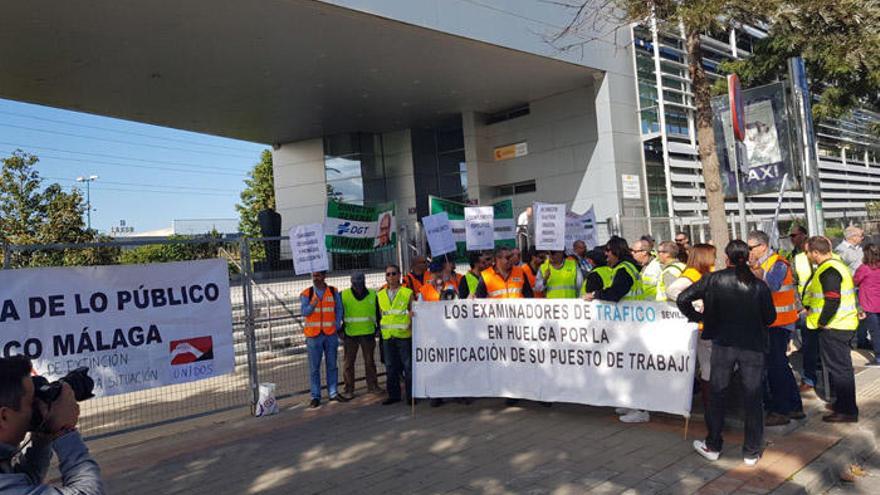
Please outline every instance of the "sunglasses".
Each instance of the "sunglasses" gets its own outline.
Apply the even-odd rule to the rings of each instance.
[[[384,275],[389,276],[395,276],[399,275],[399,272],[388,272]]]
[[[763,245],[761,244],[756,244],[758,245],[748,246],[749,251],[751,251]]]
[[[676,241],[674,242],[678,243],[682,243],[686,242],[686,239],[684,238],[678,238],[674,240]]]

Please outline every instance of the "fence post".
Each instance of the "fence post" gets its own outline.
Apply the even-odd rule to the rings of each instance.
[[[259,378],[258,375],[256,345],[254,308],[252,286],[252,268],[249,245],[249,238],[241,238],[240,243],[240,247],[242,270],[242,292],[244,305],[245,321],[245,336],[247,348],[247,355],[249,384],[251,391],[251,413],[254,414],[258,399]]]
[[[3,269],[11,269],[11,255],[10,246],[8,242],[4,242],[3,248],[4,254],[3,265]]]

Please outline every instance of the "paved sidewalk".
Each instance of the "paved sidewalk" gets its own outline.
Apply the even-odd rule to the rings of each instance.
[[[763,493],[775,490],[798,491],[797,479],[803,467],[830,449],[855,428],[851,425],[830,425],[819,422],[823,410],[821,400],[807,401],[809,421],[787,433],[768,431],[768,448],[756,469],[743,466],[740,454],[742,434],[734,430],[728,433],[722,460],[712,464],[691,451],[691,441],[706,434],[701,419],[692,421],[688,441],[683,438],[683,419],[655,414],[650,424],[622,425],[611,410],[559,403],[548,409],[533,403],[508,408],[498,399],[479,400],[470,406],[453,403],[431,409],[425,401],[416,406],[414,418],[408,405],[380,406],[378,396],[363,395],[348,404],[326,404],[318,410],[306,410],[301,399],[283,401],[280,415],[253,419],[240,410],[89,442],[103,469],[109,492],[130,495],[164,493],[210,493],[214,495],[257,493],[622,493]],[[870,427],[880,408],[880,370],[865,370],[858,376],[863,420],[857,428]]]

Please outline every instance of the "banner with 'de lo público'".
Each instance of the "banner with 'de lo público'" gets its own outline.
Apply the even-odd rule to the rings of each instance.
[[[414,303],[413,340],[413,393],[415,397],[502,397],[632,408],[690,415],[697,333],[695,324],[687,322],[677,309],[667,304],[646,302],[619,303],[589,302],[573,299],[465,300]]]
[[[36,371],[50,380],[56,380],[78,367],[87,366],[95,384],[96,396],[106,396],[209,378],[232,372],[234,367],[234,352],[227,262],[222,259],[138,265],[0,270],[0,350],[4,357],[22,353],[32,359]]]

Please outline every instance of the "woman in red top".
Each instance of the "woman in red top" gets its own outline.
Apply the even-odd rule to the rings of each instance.
[[[854,275],[854,283],[858,290],[858,295],[860,310],[859,317],[864,320],[865,331],[870,337],[874,353],[874,358],[867,366],[880,366],[880,245],[869,243],[863,247],[864,258],[863,263],[856,271]],[[867,336],[859,336],[862,342]]]

